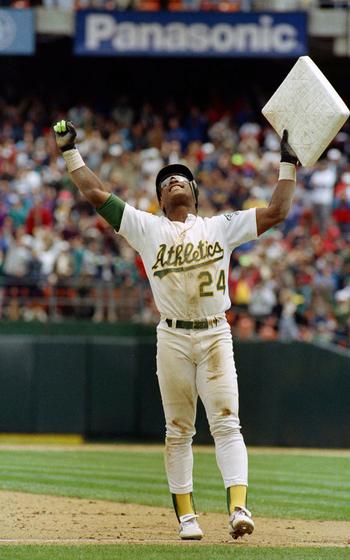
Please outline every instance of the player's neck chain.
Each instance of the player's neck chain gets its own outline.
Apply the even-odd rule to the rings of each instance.
[[[197,216],[191,215],[191,222],[189,226],[179,234],[175,240],[175,245],[178,245],[183,243],[187,232],[193,227],[196,222],[197,218]]]

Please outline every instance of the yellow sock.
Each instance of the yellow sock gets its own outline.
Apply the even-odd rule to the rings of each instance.
[[[175,511],[178,518],[184,515],[191,513],[195,513],[194,508],[191,492],[186,494],[173,494],[173,502]]]
[[[227,491],[228,504],[229,514],[233,513],[236,507],[246,507],[247,487],[243,485],[236,485],[228,488]]]

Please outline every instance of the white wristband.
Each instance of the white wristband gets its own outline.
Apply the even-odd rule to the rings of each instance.
[[[279,175],[278,180],[289,180],[296,181],[296,166],[292,163],[285,162],[281,162],[280,165]]]
[[[63,157],[65,160],[67,167],[69,173],[70,173],[84,166],[85,164],[79,152],[76,148],[73,148],[62,153]]]

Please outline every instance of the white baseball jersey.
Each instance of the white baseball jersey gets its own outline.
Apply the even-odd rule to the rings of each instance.
[[[228,290],[228,275],[231,252],[235,247],[257,238],[256,208],[204,218],[189,214],[185,222],[172,221],[164,216],[157,216],[136,209],[126,203],[124,210],[119,231],[118,231],[141,256],[150,282],[156,306],[163,318],[172,318],[189,320],[200,319],[222,313],[231,306]]]

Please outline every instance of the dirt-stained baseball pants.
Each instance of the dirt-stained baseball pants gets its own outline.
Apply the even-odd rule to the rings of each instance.
[[[165,461],[170,493],[181,494],[192,492],[193,488],[192,473],[193,466],[192,441],[195,431],[196,406],[198,395],[203,402],[212,435],[215,441],[216,457],[226,488],[235,485],[247,485],[248,465],[246,447],[240,431],[238,412],[238,391],[237,378],[233,355],[231,331],[226,319],[222,319],[217,327],[204,330],[192,330],[171,328],[162,320],[157,327],[157,372],[166,422],[166,442]]]

